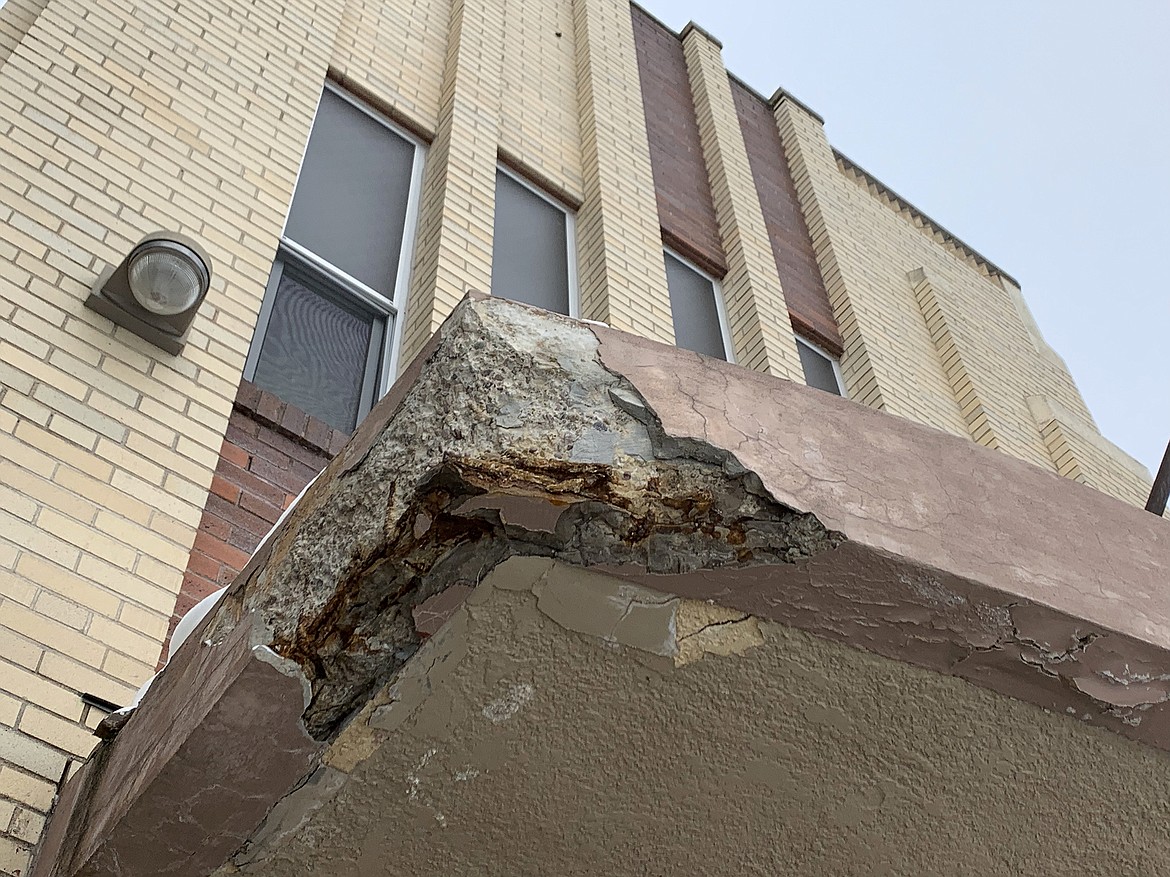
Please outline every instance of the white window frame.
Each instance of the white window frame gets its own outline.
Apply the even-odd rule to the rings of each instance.
[[[394,290],[391,298],[378,292],[291,239],[285,233],[291,212],[292,198],[287,205],[274,263],[288,256],[318,272],[381,317],[392,321],[393,330],[383,341],[383,350],[374,389],[374,403],[384,395],[397,377],[418,221],[426,147],[424,141],[333,83],[326,81],[324,89],[345,101],[410,144],[414,149],[401,246]],[[267,287],[244,369],[244,378],[253,379],[275,302],[275,290],[271,281]],[[294,196],[299,183],[312,132],[305,142],[293,189]],[[312,120],[315,127],[320,102]]]
[[[496,170],[560,211],[565,217],[568,299],[569,317],[579,319],[579,293],[577,273],[577,264],[575,212],[562,202],[529,181],[519,174],[502,163],[498,163]]]
[[[827,359],[831,364],[835,379],[837,383],[840,397],[848,399],[848,395],[840,366],[839,358],[831,354],[819,345],[805,337],[794,333],[794,338],[798,344],[802,344],[811,350]],[[806,386],[808,385],[806,377]]]
[[[737,363],[734,351],[730,329],[723,295],[721,282],[694,262],[670,247],[663,245],[663,251],[711,283],[714,295],[721,337],[723,342],[725,357],[726,361],[733,364]]]

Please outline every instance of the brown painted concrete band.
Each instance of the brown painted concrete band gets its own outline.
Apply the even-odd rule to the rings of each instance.
[[[603,364],[632,383],[672,437],[693,439],[731,452],[781,504],[810,513],[849,542],[800,566],[750,572],[726,570],[658,580],[653,587],[716,600],[892,657],[963,676],[1007,695],[1094,720],[1129,737],[1170,751],[1170,525],[1118,500],[970,442],[801,387],[597,328]]]
[[[809,537],[789,559],[717,561],[689,572],[651,574],[637,534],[615,546],[603,527],[592,550],[630,559],[604,569],[662,591],[712,601],[896,659],[956,676],[1170,751],[1170,594],[1170,530],[1166,522],[1089,489],[970,443],[811,389],[648,341],[501,300],[476,296],[463,303],[289,517],[276,537],[234,583],[231,595],[185,645],[114,741],[104,746],[64,792],[33,875],[205,874],[249,838],[269,807],[311,773],[331,725],[318,722],[323,743],[306,735],[306,675],[347,648],[372,661],[361,626],[383,619],[362,589],[395,584],[396,567],[413,569],[393,609],[446,610],[447,600],[428,602],[454,585],[470,586],[509,553],[570,554],[574,546],[556,541],[564,520],[613,521],[636,505],[642,522],[666,521],[688,540],[729,547],[686,524],[689,506],[646,471],[714,487],[728,503],[762,502],[766,516],[747,522],[757,533],[787,540],[793,520]],[[539,408],[527,419],[528,456],[513,453],[525,419],[503,413],[500,398],[512,391]],[[421,450],[400,438],[436,435],[460,417],[451,444]],[[418,474],[387,501],[366,502],[410,463]],[[436,409],[417,389],[437,394],[458,384],[460,409]],[[470,579],[438,562],[452,556],[449,545],[465,550]],[[384,634],[406,631],[405,646],[418,646],[417,618]],[[270,642],[298,661],[280,660],[258,643]],[[350,697],[369,697],[369,682],[360,680]],[[607,447],[609,463],[596,462],[597,449]],[[778,546],[761,542],[757,557]]]
[[[288,793],[307,773],[321,746],[306,735],[299,719],[306,703],[302,680],[281,671],[257,654],[250,641],[251,625],[243,624],[216,646],[189,641],[152,686],[151,692],[116,738],[103,744],[64,788],[30,877],[57,875],[205,875],[216,868],[253,833],[274,801]]]

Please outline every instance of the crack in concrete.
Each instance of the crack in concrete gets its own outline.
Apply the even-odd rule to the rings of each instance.
[[[473,586],[509,555],[548,557],[576,567],[623,568],[658,575],[798,562],[840,546],[843,536],[826,530],[814,516],[780,505],[734,454],[709,443],[669,436],[647,401],[628,380],[603,367],[596,338],[586,329],[555,324],[564,341],[556,370],[536,361],[537,354],[497,330],[454,334],[434,351],[419,383],[398,405],[398,411],[360,454],[350,453],[342,472],[328,471],[313,493],[327,495],[328,510],[310,522],[294,512],[285,533],[277,536],[268,566],[234,585],[217,622],[221,627],[259,608],[274,651],[301,667],[313,690],[304,723],[316,740],[329,740],[419,646],[412,609],[452,584]],[[505,385],[511,398],[524,398],[533,423],[527,433],[512,423],[504,441],[487,411],[475,413]],[[467,501],[487,495],[523,497],[531,509],[544,502],[558,509],[532,530],[505,519],[499,508]],[[444,410],[465,410],[461,418],[441,418],[443,441],[419,433],[434,420],[439,399]],[[579,460],[581,434],[603,433],[614,440],[588,444],[590,451],[613,456]],[[520,321],[517,332],[531,331],[532,316],[519,308],[491,311]],[[280,592],[301,591],[299,605],[276,595],[271,583],[282,580]],[[632,599],[614,625],[615,632],[637,609]],[[469,308],[462,317],[480,323],[485,316]],[[558,378],[571,367],[574,380],[569,388]],[[339,572],[331,582],[325,576],[330,566]],[[311,523],[295,534],[296,522]]]
[[[745,613],[737,617],[725,620],[709,622],[696,630],[678,637],[679,644],[683,642],[705,633],[713,629],[739,624],[752,618],[751,614]]]

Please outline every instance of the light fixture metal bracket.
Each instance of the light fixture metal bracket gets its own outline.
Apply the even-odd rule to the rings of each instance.
[[[212,271],[211,261],[205,250],[196,242],[181,234],[165,232],[155,232],[142,238],[116,266],[108,266],[100,273],[84,305],[170,354],[177,355],[182,352],[194,316],[206,295]],[[153,313],[142,306],[131,291],[129,280],[129,266],[136,255],[151,244],[160,241],[176,243],[202,262],[201,273],[205,281],[192,305],[178,314],[162,315]]]

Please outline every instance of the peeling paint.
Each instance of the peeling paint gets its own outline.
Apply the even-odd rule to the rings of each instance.
[[[675,633],[675,614],[678,604],[677,598],[632,584],[616,581],[610,577],[555,564],[533,587],[539,610],[565,628],[596,637],[611,643],[618,643],[659,655],[670,656],[676,652]]]
[[[317,812],[327,805],[345,784],[347,774],[323,765],[309,776],[303,785],[278,801],[256,832],[242,850],[233,857],[233,862],[239,866],[250,864],[262,856],[265,850],[278,845],[296,833]]]
[[[404,731],[413,742],[441,737],[456,715],[520,725],[537,685],[513,667],[491,680],[507,692],[461,703],[447,684],[466,655],[466,625],[498,588],[518,602],[516,636],[535,634],[549,621],[611,645],[608,657],[634,656],[647,686],[752,659],[772,622],[965,680],[1170,751],[1170,561],[1161,521],[967,443],[785,382],[499,300],[476,300],[459,307],[426,352],[362,424],[352,442],[289,514],[191,638],[216,645],[182,650],[199,662],[229,639],[261,647],[248,656],[296,700],[307,683],[309,704],[295,722],[308,751],[327,746],[326,765],[342,772],[363,765],[389,735]],[[168,670],[109,749],[114,753],[162,751],[135,728],[155,704],[199,696]],[[432,628],[419,620],[460,596],[467,598],[446,623]],[[677,655],[686,672],[654,672],[654,659]],[[1083,545],[1086,520],[1100,527],[1088,549]]]
[[[712,655],[649,679],[641,651],[570,631],[535,609],[530,587],[494,587],[495,579],[517,581],[507,562],[486,578],[468,628],[468,659],[446,684],[480,704],[500,700],[521,678],[549,696],[538,712],[533,701],[499,726],[468,710],[425,742],[405,731],[392,736],[356,771],[345,792],[296,837],[270,849],[249,872],[257,877],[384,873],[388,861],[405,873],[490,872],[631,874],[681,870],[693,873],[848,874],[883,867],[891,874],[931,873],[939,862],[962,862],[966,873],[1156,873],[1165,851],[1157,820],[1145,818],[1164,809],[1170,762],[1138,746],[964,683],[770,623],[760,624],[765,642],[729,659]],[[742,624],[745,614],[703,601],[682,601],[679,626],[686,633]],[[960,813],[963,831],[941,830],[937,819]],[[531,610],[534,627],[516,630],[517,611]],[[531,581],[540,564],[519,563]],[[510,839],[501,859],[500,836]],[[775,837],[795,839],[777,848]]]
[[[433,636],[454,614],[474,589],[466,585],[451,585],[451,586],[419,604],[411,611],[416,630],[421,636],[428,637]]]
[[[956,607],[964,605],[967,601],[962,595],[950,592],[935,578],[928,575],[914,575],[900,574],[899,580],[913,589],[913,591],[926,601],[933,604],[948,607]]]
[[[501,724],[510,720],[535,696],[535,689],[530,683],[519,683],[511,686],[505,695],[484,706],[482,710],[482,715],[494,724]]]
[[[682,666],[701,659],[706,655],[730,656],[738,655],[764,643],[758,620],[750,615],[703,601],[682,600],[678,608],[677,652],[675,656],[675,666]]]

